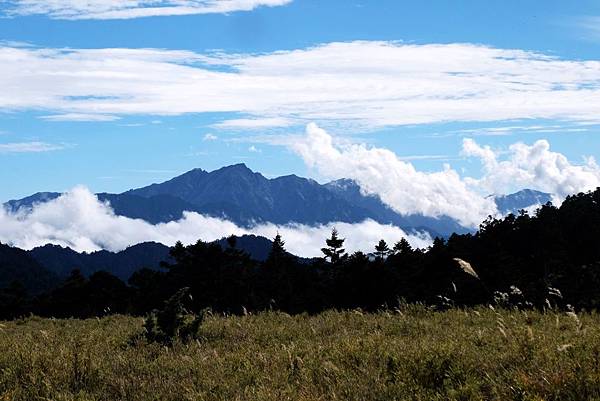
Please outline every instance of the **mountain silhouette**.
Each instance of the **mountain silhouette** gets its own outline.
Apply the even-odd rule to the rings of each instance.
[[[455,220],[447,216],[431,217],[418,214],[404,215],[397,212],[381,200],[379,196],[365,193],[354,180],[343,179],[321,184],[311,179],[290,175],[269,179],[240,163],[209,172],[201,169],[194,169],[164,182],[130,190],[120,194],[101,193],[97,195],[100,201],[109,202],[114,211],[118,215],[145,220],[153,224],[177,220],[183,217],[183,212],[188,211],[229,220],[241,226],[248,227],[261,223],[287,224],[292,223],[311,225],[339,222],[355,223],[370,219],[383,224],[393,224],[409,232],[426,231],[432,235],[446,237],[455,232],[464,233],[472,230],[462,226]],[[545,203],[550,200],[550,195],[539,191],[523,190],[514,194],[493,197],[502,213],[517,212],[532,205]],[[61,193],[51,192],[40,192],[22,199],[9,201],[4,206],[10,212],[30,210],[34,204],[47,202],[58,197]]]
[[[66,247],[49,244],[26,251],[0,244],[0,288],[4,288],[13,281],[18,281],[26,283],[28,289],[36,291],[46,289],[69,276],[73,270],[79,270],[83,275],[88,277],[99,271],[108,272],[126,282],[134,272],[143,268],[148,268],[154,270],[160,269],[161,263],[170,261],[169,251],[170,247],[159,243],[151,242],[145,242],[127,248],[119,252],[112,252],[104,250],[88,253],[84,252],[80,253]],[[260,261],[266,260],[272,247],[272,241],[264,237],[253,235],[243,235],[236,238],[236,249],[246,252],[254,259]],[[224,249],[229,247],[227,238],[214,241]]]
[[[60,282],[59,276],[38,262],[26,251],[3,244],[0,244],[0,289],[8,287],[15,283],[17,283],[32,294],[40,293],[53,287]]]
[[[368,211],[345,200],[314,180],[299,177],[292,175],[269,179],[251,170],[243,164],[235,164],[212,172],[196,169],[163,183],[129,191],[125,193],[149,198],[161,195],[175,196],[193,205],[196,211],[213,216],[224,217],[242,226],[249,226],[263,222],[269,222],[277,224],[296,223],[311,225],[335,221],[356,222],[371,217]]]
[[[498,209],[503,214],[511,213],[516,214],[521,210],[536,205],[543,205],[553,200],[550,194],[530,189],[526,189],[507,195],[493,196]]]

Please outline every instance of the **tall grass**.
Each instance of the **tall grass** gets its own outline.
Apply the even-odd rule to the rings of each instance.
[[[393,313],[364,314],[355,312],[327,312],[316,316],[267,313],[237,317],[208,316],[200,329],[198,340],[166,347],[158,343],[149,343],[139,334],[143,328],[143,319],[119,316],[88,320],[52,320],[35,318],[3,323],[0,327],[0,398],[10,400],[287,400],[563,400],[600,399],[600,317],[595,314],[568,315],[563,313],[496,311],[485,308],[436,312],[420,307],[408,306]]]

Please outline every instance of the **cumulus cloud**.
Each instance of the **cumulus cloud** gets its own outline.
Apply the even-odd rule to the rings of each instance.
[[[526,188],[538,190],[552,194],[555,203],[559,203],[568,195],[600,187],[600,167],[593,158],[586,158],[582,164],[573,164],[561,153],[551,151],[549,142],[541,139],[530,145],[518,142],[509,146],[508,150],[494,150],[488,146],[481,146],[468,137],[463,140],[462,156],[479,159],[482,164],[481,176],[477,178],[461,176],[448,165],[438,172],[419,172],[407,159],[399,157],[389,150],[360,144],[337,143],[333,137],[313,122],[307,126],[305,135],[285,144],[300,155],[308,166],[317,170],[320,175],[330,179],[349,178],[354,179],[365,193],[376,194],[387,204],[401,214],[420,214],[431,217],[450,216],[466,227],[476,227],[489,215],[499,215],[494,201],[488,194],[507,194]]]
[[[144,17],[203,14],[216,13],[227,13],[241,11],[249,11],[261,6],[281,6],[289,3],[293,0],[88,0],[84,1],[78,0],[7,0],[4,13],[11,16],[36,15],[46,15],[51,18],[56,19],[76,20],[83,19],[128,19]]]
[[[312,122],[307,126],[305,138],[290,145],[292,149],[300,155],[308,166],[317,169],[320,174],[330,179],[349,178],[355,179],[365,192],[379,195],[382,200],[401,214],[421,214],[434,217],[447,216],[454,218],[465,226],[474,227],[489,215],[497,212],[494,202],[471,190],[456,171],[447,166],[443,171],[429,173],[417,171],[411,163],[401,160],[392,152],[386,149],[365,146],[361,144],[335,145],[332,136]]]
[[[209,133],[208,133],[203,136],[203,141],[214,141],[218,140],[218,137],[216,135]]]
[[[138,114],[170,115],[211,112],[238,112],[246,118],[223,122],[223,127],[268,125],[280,126],[291,121],[345,121],[360,130],[387,126],[454,121],[491,121],[532,118],[598,122],[597,106],[600,102],[600,61],[566,60],[528,51],[495,48],[468,44],[409,45],[395,42],[357,41],[341,43],[330,43],[305,49],[258,54],[197,53],[188,51],[149,49],[51,49],[11,46],[0,47],[0,110],[50,110],[55,113],[97,114],[115,116]]]
[[[134,244],[146,241],[155,241],[172,246],[178,239],[187,244],[195,242],[199,239],[209,241],[232,235],[255,234],[273,238],[278,231],[285,239],[287,249],[294,254],[309,257],[320,255],[320,250],[334,225],[347,239],[345,246],[348,251],[370,251],[379,239],[383,238],[391,244],[405,237],[414,247],[427,247],[431,242],[431,238],[425,234],[408,235],[399,228],[389,225],[383,225],[368,220],[358,224],[334,223],[312,227],[301,225],[290,225],[278,226],[271,224],[258,225],[250,229],[240,228],[230,221],[206,216],[191,212],[186,212],[181,220],[154,225],[144,221],[115,215],[109,204],[100,202],[89,190],[83,187],[77,187],[56,199],[36,206],[27,213],[10,214],[0,207],[0,241],[25,249],[29,249],[49,243],[70,247],[78,251],[92,251],[102,249],[118,251]]]
[[[35,153],[46,152],[64,149],[65,145],[45,143],[46,142],[33,141],[35,142],[28,142],[8,143],[0,144],[0,153]]]
[[[587,158],[584,164],[578,165],[572,164],[563,154],[551,151],[549,141],[540,139],[531,145],[518,142],[510,146],[507,152],[496,151],[487,146],[481,146],[472,139],[466,138],[463,141],[463,155],[480,159],[483,169],[483,176],[479,179],[469,179],[470,184],[478,186],[490,192],[499,193],[505,193],[518,188],[530,188],[554,194],[559,199],[563,198],[570,194],[591,190],[600,186],[600,168],[592,157]]]

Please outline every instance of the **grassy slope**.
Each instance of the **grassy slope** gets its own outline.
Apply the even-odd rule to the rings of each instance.
[[[29,319],[0,325],[0,398],[25,400],[44,399],[67,400],[295,400],[357,400],[534,399],[539,400],[600,399],[600,316],[588,314],[577,317],[551,313],[496,312],[485,309],[436,313],[410,306],[401,313],[363,315],[358,312],[330,312],[310,317],[269,313],[244,317],[211,317],[202,328],[203,340],[169,349],[155,344],[139,343],[127,346],[129,338],[141,331],[142,319],[115,317],[86,321]]]

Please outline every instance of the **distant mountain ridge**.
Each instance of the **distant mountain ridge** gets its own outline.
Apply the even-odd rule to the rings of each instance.
[[[98,271],[106,271],[125,281],[136,271],[142,268],[158,269],[161,262],[169,260],[169,247],[162,244],[151,242],[146,242],[129,247],[119,252],[112,252],[104,250],[88,253],[80,253],[68,248],[50,244],[27,251],[30,257],[43,267],[59,277],[65,278],[75,269],[80,270],[83,275],[89,276]]]
[[[526,209],[532,206],[545,204],[552,201],[552,197],[551,194],[529,189],[525,189],[509,195],[498,195],[493,197],[498,209],[502,214],[517,213],[519,210]]]
[[[69,248],[50,244],[27,251],[5,245],[0,244],[0,289],[8,286],[13,281],[18,281],[24,284],[27,289],[37,292],[49,288],[68,276],[74,270],[78,270],[85,276],[90,276],[96,272],[103,271],[110,273],[124,281],[128,280],[133,273],[143,268],[147,268],[155,270],[161,268],[161,263],[170,261],[170,247],[156,242],[146,242],[131,246],[119,252],[112,252],[104,250],[89,253],[83,252],[77,252]],[[264,237],[253,235],[236,236],[235,248],[247,253],[254,259],[260,261],[266,260],[271,249],[272,241]],[[226,238],[214,241],[224,249],[230,246]]]
[[[278,224],[297,223],[311,225],[336,221],[352,222],[361,221],[370,217],[368,211],[352,204],[328,190],[316,181],[291,175],[268,179],[259,173],[255,173],[243,164],[237,164],[209,172],[198,169],[193,170],[163,183],[129,191],[125,193],[151,198],[155,196],[168,194],[179,198],[193,205],[202,213],[227,218],[239,225],[248,226],[263,222]]]
[[[230,220],[240,226],[249,227],[259,223],[287,224],[292,223],[311,225],[339,222],[355,223],[370,219],[383,224],[393,224],[408,232],[427,231],[433,236],[448,236],[455,232],[462,233],[472,231],[462,226],[455,220],[446,216],[430,217],[417,214],[403,215],[393,210],[376,195],[365,195],[355,180],[343,179],[321,184],[313,180],[292,175],[269,179],[240,163],[209,172],[201,169],[194,169],[164,182],[130,190],[120,194],[101,193],[97,195],[100,201],[109,202],[117,215],[141,219],[153,224],[177,220],[183,217],[183,212],[188,211]],[[535,204],[544,203],[550,199],[550,195],[537,191],[526,190],[510,195],[493,197],[502,213],[515,212]],[[9,201],[3,206],[11,212],[26,211],[37,203],[43,203],[58,197],[61,193],[41,192],[22,199]]]
[[[375,195],[367,195],[363,193],[360,187],[354,180],[346,179],[341,179],[324,184],[325,187],[347,201],[368,211],[370,218],[383,224],[390,224],[398,226],[405,229],[411,229],[419,231],[426,231],[434,236],[438,234],[446,236],[454,232],[463,233],[469,230],[462,226],[457,221],[446,216],[442,216],[438,218],[424,216],[419,214],[407,215],[401,215],[395,211],[381,200],[379,196]]]
[[[307,225],[324,224],[332,222],[356,223],[369,218],[382,224],[393,224],[409,232],[426,231],[433,235],[447,236],[454,232],[465,232],[470,231],[449,217],[436,218],[419,215],[403,216],[389,207],[377,195],[364,195],[356,181],[346,179],[338,180],[323,185],[313,180],[292,175],[269,179],[251,170],[245,164],[237,164],[209,172],[199,169],[195,169],[163,183],[132,190],[125,193],[151,198],[158,195],[170,194],[196,206],[202,213],[227,218],[239,225],[248,226],[263,222],[278,224],[298,223]]]
[[[26,251],[3,244],[0,244],[0,289],[9,287],[17,283],[31,293],[36,294],[40,293],[53,287],[60,282],[59,276],[39,263]]]

